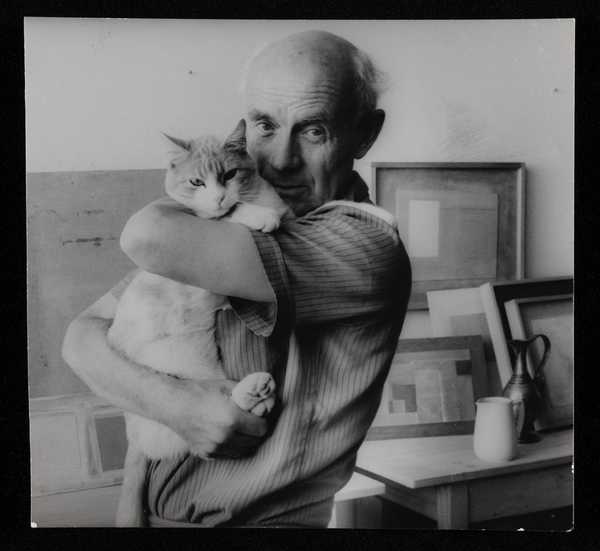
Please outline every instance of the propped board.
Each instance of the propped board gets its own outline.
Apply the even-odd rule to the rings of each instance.
[[[31,488],[32,496],[39,496],[121,484],[127,444],[123,412],[90,393],[69,396],[31,399],[30,405],[31,475]]]
[[[68,324],[76,315],[104,294],[134,266],[119,247],[119,236],[129,217],[147,203],[163,195],[164,170],[129,170],[118,171],[31,173],[26,176],[27,233],[28,339],[29,388],[31,397],[59,395],[86,392],[87,388],[66,365],[61,356],[61,345]]]

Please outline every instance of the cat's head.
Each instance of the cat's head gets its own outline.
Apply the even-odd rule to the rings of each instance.
[[[246,152],[245,131],[245,122],[241,120],[231,135],[223,142],[212,136],[203,136],[189,141],[176,138],[164,134],[167,139],[170,149],[169,153],[170,159],[165,178],[165,190],[168,195],[193,211],[199,216],[205,218],[216,218],[226,215],[240,200],[240,195],[255,173],[255,165]]]

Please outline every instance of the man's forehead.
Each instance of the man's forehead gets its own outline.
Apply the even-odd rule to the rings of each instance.
[[[247,109],[247,117],[249,121],[267,120],[278,124],[286,122],[294,124],[303,123],[316,123],[316,122],[332,124],[336,122],[336,111],[328,105],[310,105],[304,108],[290,109],[285,106],[278,106],[274,108],[272,104],[265,107],[250,105]]]
[[[256,120],[264,118],[277,119],[281,121],[286,120],[323,121],[321,122],[333,121],[346,103],[343,88],[324,80],[318,81],[301,80],[297,81],[279,81],[265,80],[254,86],[247,86],[245,97],[245,107],[249,120]]]
[[[328,72],[318,65],[307,65],[301,68],[285,67],[268,67],[254,73],[246,82],[244,97],[247,109],[264,110],[289,109],[302,108],[316,111],[320,110],[330,112],[337,109],[343,103],[345,92],[348,88],[340,74],[333,71]]]
[[[352,102],[353,94],[348,94],[348,90],[353,89],[353,65],[348,48],[332,35],[319,33],[308,33],[270,45],[257,55],[249,66],[245,81],[244,96],[248,117],[256,119],[259,113],[275,116],[280,115],[287,117],[293,112],[302,118],[333,119]]]
[[[328,71],[321,64],[308,60],[302,59],[285,63],[257,63],[250,68],[246,82],[246,93],[253,93],[260,92],[264,90],[287,90],[291,93],[297,93],[307,88],[327,82],[331,84],[338,80],[339,71]]]

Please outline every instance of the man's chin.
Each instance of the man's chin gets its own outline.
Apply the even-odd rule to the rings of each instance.
[[[293,200],[298,200],[302,198],[307,196],[310,192],[306,185],[294,185],[296,186],[285,185],[281,186],[275,185],[273,186],[279,195],[283,198]]]
[[[296,216],[300,216],[316,208],[322,204],[314,195],[311,187],[305,184],[297,185],[291,185],[287,183],[284,185],[271,184],[281,198],[292,210]]]
[[[315,198],[309,198],[311,199],[303,198],[294,200],[290,200],[283,198],[284,202],[289,206],[296,216],[301,216],[319,207],[322,203],[318,202]]]

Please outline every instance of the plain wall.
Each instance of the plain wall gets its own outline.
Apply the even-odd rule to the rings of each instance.
[[[387,77],[387,91],[380,100],[388,116],[379,140],[356,168],[370,185],[372,161],[425,162],[525,162],[527,167],[525,277],[559,276],[573,274],[574,106],[574,20],[428,21],[254,21],[64,19],[25,18],[26,124],[27,173],[163,168],[165,161],[160,131],[187,138],[208,131],[224,136],[243,114],[238,85],[246,58],[262,44],[296,31],[313,28],[329,30],[347,38],[372,55]],[[427,312],[411,312],[403,329],[403,337],[431,336]],[[106,268],[98,287],[108,288],[115,282]],[[118,235],[119,227],[104,228],[107,235]],[[38,197],[28,197],[29,204],[39,198],[45,208],[43,191]],[[102,246],[118,247],[117,240]],[[75,185],[72,194],[83,192]]]

